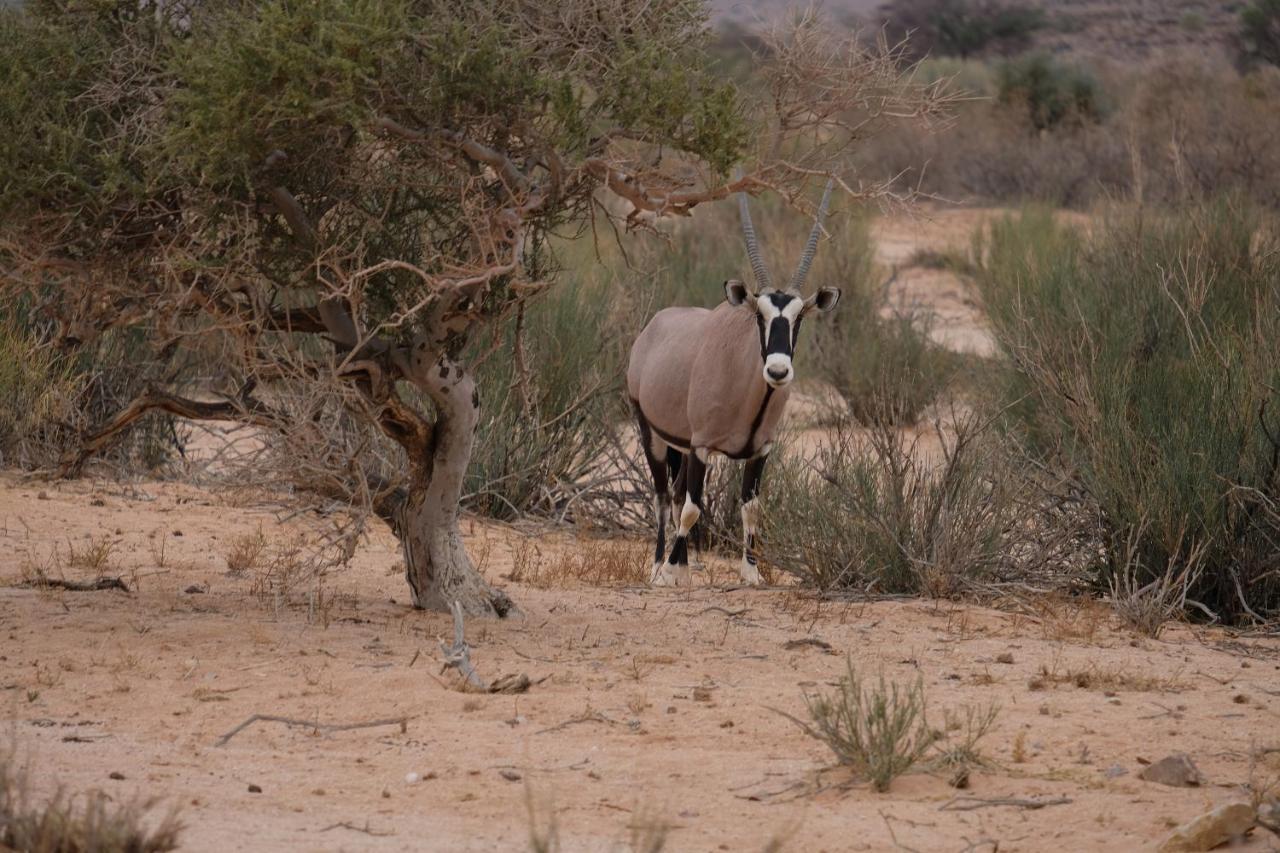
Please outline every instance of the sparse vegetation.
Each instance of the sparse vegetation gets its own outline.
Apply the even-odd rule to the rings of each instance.
[[[923,684],[919,677],[907,685],[887,681],[882,672],[874,682],[864,681],[849,659],[846,674],[832,693],[806,695],[806,701],[810,722],[801,724],[807,734],[827,745],[839,762],[870,782],[875,791],[886,792],[894,778],[908,771],[924,758],[937,736],[927,725]]]
[[[0,847],[9,850],[36,853],[163,853],[178,848],[182,826],[173,810],[157,820],[150,815],[157,807],[156,801],[133,801],[119,806],[101,790],[72,796],[60,789],[46,800],[37,802],[30,789],[28,767],[19,764],[13,747],[0,752]]]
[[[1047,538],[1035,548],[1027,547],[1029,531],[1020,522],[1025,516],[1020,478],[1005,468],[984,427],[972,415],[957,413],[954,420],[936,432],[937,450],[883,425],[862,432],[846,420],[831,426],[829,442],[811,462],[783,455],[770,468],[765,494],[765,554],[773,563],[822,590],[955,596],[974,583],[1007,575],[1027,577],[1040,565],[1061,558],[1060,548]]]

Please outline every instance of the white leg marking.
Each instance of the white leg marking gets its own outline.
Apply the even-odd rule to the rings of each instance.
[[[690,497],[686,495],[685,502],[680,514],[680,522],[679,535],[686,537],[699,518],[701,514],[700,510]]]
[[[743,558],[739,568],[740,577],[746,583],[752,586],[761,584],[761,577],[757,566],[753,561],[754,540],[758,527],[760,515],[760,509],[757,499],[753,498],[742,505],[741,514],[743,526],[744,544]]]

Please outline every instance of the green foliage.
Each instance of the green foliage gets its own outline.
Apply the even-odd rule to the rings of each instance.
[[[1240,11],[1240,35],[1246,59],[1263,61],[1275,65],[1280,65],[1280,0],[1254,0]]]
[[[990,52],[1009,53],[1025,48],[1033,34],[1046,25],[1043,10],[1033,6],[992,0],[896,0],[885,9],[883,23],[890,37],[895,40],[908,39],[907,47],[914,56],[952,56],[964,58]]]
[[[1019,526],[1025,515],[1021,480],[1007,470],[976,421],[966,415],[950,425],[951,435],[939,434],[940,447],[904,436],[892,427],[880,426],[864,431],[845,419],[830,426],[828,440],[809,462],[783,447],[772,455],[766,476],[768,486],[763,492],[765,557],[776,566],[823,590],[918,594],[948,597],[962,594],[970,582],[1017,575],[1028,532]]]
[[[1275,577],[1275,543],[1280,540],[1280,456],[1277,390],[1280,386],[1280,288],[1274,230],[1241,205],[1222,202],[1167,216],[1118,216],[1098,226],[1091,237],[1055,222],[1049,213],[1032,211],[997,224],[975,255],[983,260],[977,277],[982,295],[1009,366],[1004,397],[1010,428],[1036,459],[1064,471],[1095,504],[1103,543],[1091,569],[1103,590],[1120,574],[1131,588],[1173,575],[1192,579],[1188,595],[1227,619],[1280,608],[1280,582]]]
[[[1038,130],[1044,130],[1066,122],[1090,122],[1099,120],[1106,114],[1100,85],[1092,75],[1083,69],[1067,66],[1042,53],[1036,53],[1002,63],[998,69],[998,97],[1002,103],[1023,106],[1032,125]]]
[[[874,790],[882,793],[888,790],[893,779],[907,772],[924,757],[936,739],[927,722],[923,682],[920,677],[905,685],[887,681],[882,671],[875,682],[864,682],[849,659],[846,663],[847,671],[834,691],[828,694],[806,695],[805,699],[811,721],[804,729],[806,733],[826,744],[840,763],[848,766],[871,783]]]
[[[575,486],[600,466],[609,443],[608,417],[615,402],[620,375],[619,340],[611,331],[605,278],[576,281],[576,287],[558,288],[527,306],[520,336],[515,335],[516,318],[509,318],[493,330],[502,343],[483,363],[478,374],[483,393],[481,419],[464,490],[464,506],[488,516],[509,519],[526,512],[564,518],[576,493]],[[514,349],[520,345],[525,369],[523,375]]]
[[[376,0],[273,0],[250,7],[213,5],[211,13],[196,17],[191,38],[176,40],[165,57],[165,69],[177,84],[166,110],[162,146],[165,159],[180,178],[207,185],[237,184],[246,190],[270,151],[280,150],[300,157],[346,127],[368,127],[386,81],[385,68],[396,66],[413,23],[405,3]],[[450,78],[441,74],[438,85],[447,86]]]

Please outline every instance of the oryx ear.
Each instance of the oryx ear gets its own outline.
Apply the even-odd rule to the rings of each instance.
[[[724,287],[726,298],[729,304],[736,307],[745,303],[750,295],[748,290],[744,283],[739,280],[733,279],[724,281]]]
[[[840,289],[831,287],[825,287],[820,289],[805,300],[805,310],[816,309],[819,313],[824,313],[834,309],[840,299],[841,293]]]

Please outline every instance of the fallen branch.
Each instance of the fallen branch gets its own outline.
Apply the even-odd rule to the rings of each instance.
[[[793,650],[807,646],[811,646],[820,649],[825,652],[833,652],[833,648],[831,644],[818,638],[810,637],[787,640],[783,645],[784,650]]]
[[[130,590],[120,577],[111,577],[101,576],[92,581],[76,581],[57,578],[50,578],[41,574],[35,579],[24,582],[16,585],[25,588],[56,588],[71,591],[101,591],[115,589],[128,593]]]
[[[408,717],[389,718],[370,721],[342,724],[323,724],[312,721],[265,714],[254,714],[218,739],[214,745],[218,747],[224,746],[233,737],[256,722],[274,722],[291,726],[306,727],[317,731],[335,732],[392,725],[399,725],[402,734],[406,731]]]
[[[460,602],[455,601],[451,608],[454,619],[454,640],[452,645],[447,645],[441,640],[440,645],[444,658],[441,672],[451,668],[456,668],[463,677],[466,686],[473,692],[512,694],[527,692],[533,684],[543,682],[545,678],[534,683],[526,674],[509,674],[499,678],[491,684],[487,682],[479,676],[470,660],[470,646],[465,642],[464,629],[464,617]]]
[[[1034,810],[1053,805],[1071,804],[1073,800],[1064,797],[1047,799],[999,798],[988,799],[970,796],[957,796],[940,806],[938,810],[967,811],[996,806],[1011,806]]]
[[[554,726],[538,731],[537,734],[549,733],[562,730],[576,724],[591,722],[603,723],[612,726],[618,723],[603,714],[593,710],[589,709],[582,714],[564,721]]]
[[[380,837],[386,837],[395,835],[395,831],[377,831],[372,829],[367,821],[363,827],[357,826],[348,822],[344,821],[327,826],[318,832],[326,832],[340,828],[363,833],[371,836]]]

